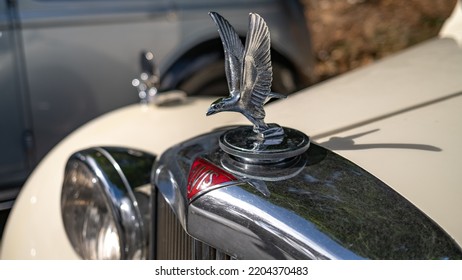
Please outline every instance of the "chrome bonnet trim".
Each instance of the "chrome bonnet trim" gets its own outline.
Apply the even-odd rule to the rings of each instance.
[[[188,209],[188,229],[190,234],[201,240],[207,240],[210,244],[239,259],[364,259],[335,242],[325,234],[316,228],[316,226],[288,209],[276,206],[267,200],[248,192],[240,186],[228,186],[217,191],[213,191],[193,202]]]
[[[185,186],[186,182],[177,182],[176,177],[174,173],[179,171],[170,169],[165,165],[160,165],[152,169],[156,172],[153,175],[154,181],[154,185],[158,190],[161,195],[162,195],[166,202],[172,209],[177,218],[184,229],[187,229],[187,207],[186,190]],[[170,168],[175,169],[172,165]]]

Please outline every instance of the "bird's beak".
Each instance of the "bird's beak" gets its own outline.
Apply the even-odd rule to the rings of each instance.
[[[212,107],[210,107],[206,113],[206,116],[209,116],[216,113],[216,110]]]

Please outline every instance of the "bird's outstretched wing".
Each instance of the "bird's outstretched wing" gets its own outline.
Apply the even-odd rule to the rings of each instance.
[[[249,30],[246,39],[244,53],[241,83],[240,89],[241,93],[241,100],[247,107],[251,107],[254,111],[255,116],[262,118],[265,116],[263,106],[268,100],[272,96],[271,92],[272,72],[270,49],[270,39],[269,30],[263,18],[257,14],[251,13],[249,16]]]
[[[225,58],[225,71],[228,83],[229,90],[232,97],[236,97],[239,92],[241,81],[241,71],[244,48],[240,39],[238,35],[234,29],[227,20],[217,13],[215,12],[209,12],[209,14],[218,27],[218,31],[220,35],[222,42],[224,50]]]

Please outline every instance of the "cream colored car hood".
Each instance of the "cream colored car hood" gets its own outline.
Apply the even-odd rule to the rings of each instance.
[[[462,50],[453,39],[435,39],[375,64],[350,73],[290,96],[287,100],[272,103],[267,106],[267,121],[302,130],[318,143],[333,150],[361,166],[382,180],[411,201],[447,231],[458,243],[462,245],[462,225],[458,216],[462,213],[462,183],[458,177],[462,161]],[[247,122],[239,114],[225,113],[206,118],[205,113],[212,99],[196,99],[183,106],[162,108],[138,105],[133,105],[105,115],[89,123],[73,133],[53,149],[43,160],[29,178],[14,205],[4,233],[0,257],[4,259],[69,259],[78,258],[67,239],[62,223],[60,209],[61,184],[66,161],[73,152],[92,146],[122,146],[136,148],[160,155],[167,148],[181,141],[220,126]]]

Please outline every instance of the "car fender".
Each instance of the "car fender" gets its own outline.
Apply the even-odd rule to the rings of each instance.
[[[69,157],[75,152],[89,147],[102,145],[109,146],[135,147],[153,154],[159,154],[172,144],[193,136],[200,132],[206,132],[215,127],[219,123],[226,125],[235,124],[240,117],[232,114],[224,114],[213,119],[204,117],[209,104],[214,100],[209,98],[191,99],[185,104],[174,107],[155,107],[151,105],[136,104],[119,109],[104,115],[84,125],[59,143],[40,163],[28,179],[16,201],[8,219],[3,237],[0,255],[1,259],[79,259],[68,240],[62,221],[60,205],[64,168]]]

